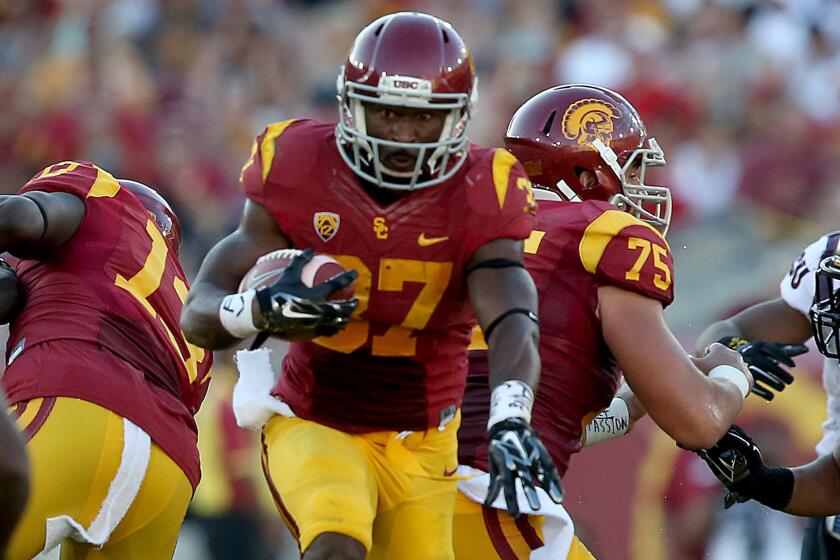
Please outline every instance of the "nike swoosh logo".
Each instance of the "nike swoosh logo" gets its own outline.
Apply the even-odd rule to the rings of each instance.
[[[433,245],[449,240],[449,236],[433,237],[426,237],[425,233],[421,233],[418,237],[418,244],[421,246],[429,246]]]
[[[446,479],[447,478],[451,477],[457,473],[458,468],[456,466],[454,469],[450,470],[444,469],[443,475]]]
[[[283,317],[291,319],[315,319],[319,316],[307,313],[302,313],[294,310],[284,305],[281,308],[281,313]]]

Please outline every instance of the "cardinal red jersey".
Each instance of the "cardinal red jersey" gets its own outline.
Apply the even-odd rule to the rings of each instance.
[[[77,196],[85,202],[85,216],[72,238],[53,254],[38,260],[20,260],[15,270],[24,287],[26,305],[12,325],[7,347],[8,366],[3,381],[12,403],[38,397],[65,396],[80,398],[110,409],[137,424],[183,468],[195,486],[200,476],[194,416],[205,394],[212,354],[186,343],[179,326],[180,311],[189,286],[180,265],[143,205],[108,173],[89,163],[65,162],[47,168],[22,187],[20,194],[33,191],[62,192]],[[39,343],[59,340],[92,344],[133,367],[123,371],[102,367],[100,363],[67,364],[63,371],[29,371],[25,355],[37,352]],[[129,372],[143,371],[143,378]]]
[[[540,307],[540,349],[542,372],[533,412],[532,421],[561,473],[567,469],[570,455],[579,450],[582,426],[592,416],[608,406],[616,391],[621,373],[603,338],[597,313],[599,285],[612,285],[658,300],[667,306],[673,299],[672,257],[667,243],[655,229],[605,202],[591,201],[579,203],[540,200],[536,228],[526,242],[526,265],[538,288]],[[470,352],[470,367],[459,434],[459,462],[487,470],[485,434],[490,400],[487,376],[486,350]]]
[[[499,238],[526,239],[534,223],[533,192],[521,166],[507,150],[472,146],[461,170],[443,184],[411,192],[386,206],[380,206],[366,192],[360,180],[343,161],[336,145],[335,125],[306,120],[271,124],[256,141],[252,155],[241,175],[247,197],[267,210],[294,246],[328,254],[359,274],[354,291],[360,303],[349,326],[336,336],[292,344],[275,391],[301,417],[352,432],[387,430],[424,430],[450,419],[461,402],[467,367],[466,350],[473,320],[463,269],[481,245]]]

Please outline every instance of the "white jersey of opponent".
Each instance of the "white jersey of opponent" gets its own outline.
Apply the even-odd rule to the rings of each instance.
[[[807,247],[793,264],[790,270],[780,283],[781,296],[787,304],[807,317],[815,297],[815,273],[822,259],[837,252],[840,239],[840,230],[826,235]],[[840,361],[832,359],[824,359],[822,378],[827,397],[827,409],[828,417],[823,426],[823,437],[816,447],[817,454],[821,456],[830,454],[840,441]]]

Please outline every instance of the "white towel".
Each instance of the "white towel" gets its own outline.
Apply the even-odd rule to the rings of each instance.
[[[150,459],[151,449],[151,440],[148,434],[127,419],[123,419],[124,429],[124,441],[121,462],[117,472],[111,483],[107,494],[96,517],[86,529],[78,521],[67,515],[50,518],[46,521],[45,548],[35,559],[41,560],[52,557],[47,554],[68,537],[80,543],[85,543],[100,547],[106,543],[133,503],[145,477]]]
[[[271,362],[271,348],[261,348],[256,350],[241,350],[236,353],[235,359],[239,373],[239,379],[235,386],[233,394],[233,408],[237,423],[241,427],[256,431],[260,431],[264,425],[273,415],[277,414],[288,417],[295,416],[289,406],[281,400],[271,395],[276,380]]]
[[[536,489],[540,500],[541,506],[539,510],[533,510],[528,503],[521,486],[517,486],[517,500],[521,512],[532,515],[544,515],[543,536],[544,546],[531,552],[529,560],[554,560],[567,558],[574,536],[574,526],[571,518],[561,504],[555,504],[544,490],[540,488]],[[458,468],[458,490],[472,501],[483,504],[489,487],[489,474],[481,470],[460,464]],[[504,496],[501,491],[491,506],[497,509],[506,510]]]

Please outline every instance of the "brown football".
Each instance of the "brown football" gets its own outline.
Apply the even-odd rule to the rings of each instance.
[[[239,286],[239,293],[252,288],[256,289],[270,285],[280,278],[294,257],[302,252],[296,249],[280,249],[261,256],[243,278]],[[307,286],[311,287],[321,283],[346,270],[341,264],[331,257],[321,254],[316,254],[309,262],[304,265],[301,276],[302,282]],[[350,299],[354,297],[354,286],[352,284],[331,295],[329,299],[336,300]]]

